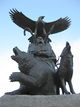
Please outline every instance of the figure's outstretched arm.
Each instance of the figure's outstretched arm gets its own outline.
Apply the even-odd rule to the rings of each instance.
[[[53,30],[55,25],[52,25],[47,35],[50,35],[52,31]]]
[[[24,37],[26,35],[26,31],[30,32],[33,37],[34,35],[31,29],[29,28],[25,28],[24,31]]]
[[[44,41],[46,42],[48,38],[48,37],[51,33],[54,28],[55,25],[52,25],[48,33],[47,34],[44,28],[45,33],[46,37],[45,35],[45,40]]]

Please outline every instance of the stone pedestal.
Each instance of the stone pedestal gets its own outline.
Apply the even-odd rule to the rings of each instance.
[[[47,95],[49,96],[37,95],[32,96],[30,95],[12,95],[14,96],[9,95],[5,95],[0,98],[0,107],[80,107],[80,95],[78,94],[76,95]]]

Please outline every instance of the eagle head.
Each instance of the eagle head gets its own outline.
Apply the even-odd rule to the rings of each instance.
[[[45,16],[39,16],[38,21],[42,21],[40,20],[44,19]]]

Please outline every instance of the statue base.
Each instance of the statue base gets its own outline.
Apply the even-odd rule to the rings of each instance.
[[[80,94],[75,94],[77,95],[45,95],[47,96],[41,95],[33,95],[35,96],[27,95],[5,95],[0,98],[0,107],[80,107]]]

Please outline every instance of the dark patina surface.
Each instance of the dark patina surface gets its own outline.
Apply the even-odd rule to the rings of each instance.
[[[30,36],[29,41],[30,43],[28,48],[28,52],[24,52],[18,49],[17,47],[13,48],[13,51],[15,55],[11,56],[12,59],[18,63],[18,65],[20,72],[14,72],[10,75],[9,80],[10,78],[11,82],[18,82],[20,83],[20,87],[19,89],[12,92],[9,92],[5,94],[13,95],[17,94],[18,95],[22,94],[37,95],[53,95],[60,94],[59,92],[59,88],[61,88],[63,94],[70,94],[71,91],[72,95],[73,94],[75,93],[71,82],[73,71],[73,56],[71,52],[71,47],[69,43],[67,41],[66,46],[65,48],[64,48],[60,57],[61,57],[59,68],[58,66],[56,70],[57,63],[56,65],[57,61],[56,56],[50,44],[51,40],[50,41],[49,35],[52,34],[65,30],[69,27],[70,23],[70,19],[67,17],[58,19],[58,20],[52,22],[48,22],[48,23],[43,21],[44,16],[40,16],[37,21],[34,21],[25,16],[23,13],[13,9],[14,10],[10,10],[10,15],[13,22],[19,26],[24,29],[24,34],[25,36],[25,31],[27,31],[31,33],[31,38]],[[68,82],[70,89],[70,93],[69,91],[68,93],[66,86],[66,82]]]

